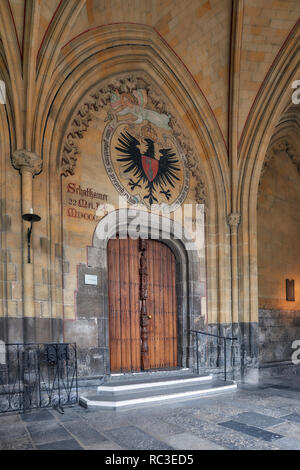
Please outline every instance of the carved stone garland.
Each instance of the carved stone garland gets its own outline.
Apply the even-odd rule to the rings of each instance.
[[[260,177],[259,187],[261,184],[262,178],[265,172],[267,167],[276,154],[281,152],[285,152],[290,158],[292,162],[296,165],[299,176],[300,176],[300,151],[297,152],[297,149],[285,138],[284,138],[270,146],[267,151],[262,169]],[[260,192],[260,186],[259,189]]]
[[[140,88],[147,90],[149,103],[154,110],[158,112],[171,115],[170,121],[170,125],[184,152],[187,158],[189,169],[197,181],[196,192],[196,202],[199,203],[207,204],[207,194],[205,184],[200,176],[201,172],[197,156],[187,138],[184,136],[176,118],[170,114],[162,97],[156,90],[137,74],[133,74],[119,79],[112,82],[89,95],[89,100],[80,106],[75,116],[67,133],[62,147],[61,166],[61,172],[63,176],[74,175],[77,160],[80,155],[78,140],[83,138],[85,133],[88,129],[94,117],[94,113],[99,111],[110,103],[111,94],[115,89],[120,93],[129,93]]]

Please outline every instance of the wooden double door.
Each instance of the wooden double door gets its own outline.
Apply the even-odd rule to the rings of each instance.
[[[177,366],[177,319],[175,257],[169,247],[162,243],[154,240],[145,240],[121,239],[117,238],[109,241],[108,246],[108,276],[109,298],[109,330],[110,362],[111,372],[124,372],[166,368],[173,368]]]

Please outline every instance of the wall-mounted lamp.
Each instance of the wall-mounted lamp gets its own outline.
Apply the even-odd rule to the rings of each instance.
[[[295,301],[295,284],[294,280],[292,280],[286,279],[286,300],[289,301]]]
[[[32,213],[22,214],[22,219],[31,223],[30,226],[27,231],[27,237],[28,255],[28,263],[30,263],[31,262],[30,257],[30,253],[31,237],[33,222],[37,222],[41,220],[41,217],[35,214]]]

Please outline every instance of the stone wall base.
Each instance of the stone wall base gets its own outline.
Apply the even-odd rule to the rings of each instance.
[[[273,354],[278,354],[280,347],[280,341],[290,344],[296,338],[298,330],[296,325],[293,327],[265,325],[267,321],[272,323],[272,317],[270,311],[267,316],[260,318],[260,323],[220,324],[202,324],[197,327],[203,331],[228,337],[235,336],[238,340],[227,344],[227,379],[250,383],[257,383],[263,377],[300,375],[300,365],[295,365],[289,360],[264,361],[264,356],[262,352],[275,347]],[[94,377],[109,374],[109,364],[106,359],[109,355],[107,334],[104,318],[68,320],[41,318],[22,318],[11,317],[7,318],[0,318],[0,339],[6,343],[36,342],[40,343],[55,342],[73,342],[77,343],[78,359],[78,377]],[[211,373],[220,378],[224,378],[224,351],[221,341],[218,345],[217,338],[201,335],[198,342],[199,360],[199,373]],[[192,367],[196,371],[197,357],[195,336],[190,336],[188,341],[187,356],[191,358],[187,365]],[[265,343],[266,339],[266,330],[270,342]],[[291,315],[283,318],[299,318]],[[275,315],[277,323],[280,315]],[[292,336],[286,334],[293,332]],[[264,328],[262,336],[261,328]],[[287,351],[283,347],[281,351]],[[289,349],[291,355],[293,350]]]
[[[300,376],[300,364],[298,365],[291,363],[293,362],[284,361],[280,362],[276,362],[267,364],[261,364],[259,367],[259,373],[260,379],[271,377],[285,377]]]
[[[292,355],[295,351],[295,345],[293,348],[293,343],[300,339],[300,310],[265,309],[259,309],[259,333],[258,337],[259,357],[259,368],[261,377],[284,376],[300,375],[300,365],[293,364],[292,359]]]

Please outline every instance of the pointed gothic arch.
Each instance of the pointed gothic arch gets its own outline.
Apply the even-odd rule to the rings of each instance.
[[[43,166],[48,168],[49,179],[45,183],[48,187],[50,219],[54,221],[53,214],[58,218],[61,210],[59,201],[61,164],[65,140],[74,122],[78,117],[79,127],[76,139],[84,138],[85,129],[80,120],[90,102],[90,95],[106,80],[114,81],[123,73],[131,74],[140,71],[159,87],[163,95],[167,96],[179,112],[188,133],[185,150],[189,155],[189,166],[195,177],[199,178],[198,195],[198,202],[205,202],[209,207],[207,214],[208,299],[210,316],[209,321],[215,323],[219,321],[221,315],[228,311],[230,303],[229,288],[223,296],[218,289],[219,281],[224,285],[229,285],[230,277],[227,267],[228,251],[221,249],[217,256],[218,246],[225,247],[228,243],[228,229],[224,215],[229,202],[229,176],[225,145],[216,120],[206,100],[183,64],[177,56],[153,29],[146,25],[128,24],[124,25],[108,25],[85,33],[65,46],[53,77],[51,89],[45,101],[46,105],[41,112],[41,120],[44,130],[42,134],[43,138],[38,142],[37,136],[37,146],[43,159]],[[60,232],[52,221],[49,226],[49,238],[53,240],[50,264],[58,262],[55,256],[55,244],[62,246]],[[53,293],[53,299],[58,298],[60,303],[60,295]],[[45,178],[42,172],[41,177]]]
[[[240,279],[240,290],[239,314],[242,321],[257,324],[258,314],[257,258],[257,198],[259,181],[267,150],[275,129],[284,110],[290,104],[293,90],[291,86],[299,73],[300,61],[299,53],[300,33],[300,22],[298,21],[291,32],[272,65],[261,87],[248,117],[241,139],[239,149],[239,164],[240,172],[238,189],[236,196],[242,216],[238,239]],[[254,327],[254,334],[250,334],[243,340],[248,343],[250,354],[256,355],[256,331]]]

